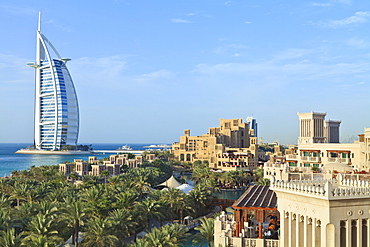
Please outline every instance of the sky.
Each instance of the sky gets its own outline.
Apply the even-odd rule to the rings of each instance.
[[[191,135],[201,135],[207,133],[209,127],[218,127],[220,119],[245,118],[251,115],[258,120],[258,135],[265,142],[296,143],[299,132],[298,112],[327,112],[327,119],[341,120],[341,140],[346,143],[363,132],[365,127],[370,127],[370,5],[368,0],[300,0],[256,0],[230,1],[208,0],[100,0],[82,1],[68,0],[60,1],[38,0],[1,0],[0,5],[0,138],[0,143],[33,143],[34,70],[25,64],[35,60],[38,11],[42,11],[41,30],[62,56],[73,59],[67,64],[75,85],[80,107],[80,143],[172,143],[178,141],[185,129],[191,129]]]

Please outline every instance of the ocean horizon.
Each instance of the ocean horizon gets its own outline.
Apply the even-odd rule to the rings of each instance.
[[[32,166],[49,165],[57,165],[66,161],[72,162],[75,159],[80,159],[87,160],[89,156],[97,156],[99,160],[109,156],[112,154],[90,154],[68,155],[50,155],[28,154],[14,154],[18,150],[34,144],[31,143],[0,143],[0,177],[5,176],[9,176],[13,170],[24,170],[28,169]],[[115,150],[119,148],[124,145],[128,145],[134,150],[146,150],[145,146],[153,145],[166,144],[164,143],[79,143],[82,145],[92,145],[93,150]]]

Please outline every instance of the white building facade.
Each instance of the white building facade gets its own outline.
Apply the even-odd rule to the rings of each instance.
[[[40,14],[37,33],[36,54],[36,62],[26,64],[29,66],[35,68],[36,73],[35,78],[35,100],[34,133],[34,142],[36,149],[45,150],[59,150],[66,145],[77,145],[79,130],[79,110],[76,92],[71,76],[65,64],[71,59],[62,58],[55,48],[45,36],[41,33],[40,26]],[[57,57],[57,59],[51,57],[50,47]]]

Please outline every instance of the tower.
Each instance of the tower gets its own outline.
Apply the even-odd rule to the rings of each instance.
[[[51,150],[59,150],[65,145],[77,145],[79,130],[79,110],[77,97],[74,85],[70,74],[65,64],[71,59],[61,57],[55,48],[51,43],[41,32],[41,13],[39,13],[36,47],[36,62],[27,63],[27,65],[35,69],[35,95],[34,130],[34,142],[36,149]],[[57,58],[52,58],[50,49],[53,51]]]
[[[298,144],[299,144],[325,143],[324,128],[324,122],[326,114],[327,113],[310,112],[308,113],[298,113],[300,124],[300,135],[298,139]]]
[[[324,128],[325,132],[324,134],[326,138],[326,142],[329,143],[340,143],[339,130],[341,122],[342,121],[335,120],[326,120],[324,123]]]
[[[246,121],[248,124],[251,131],[252,129],[254,133],[254,137],[258,137],[258,125],[256,119],[255,119],[252,117],[248,117],[247,116]]]

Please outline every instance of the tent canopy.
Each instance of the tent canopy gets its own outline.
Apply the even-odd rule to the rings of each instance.
[[[173,176],[173,174],[168,180],[160,184],[161,185],[165,186],[169,188],[176,188],[180,186],[181,185]]]

